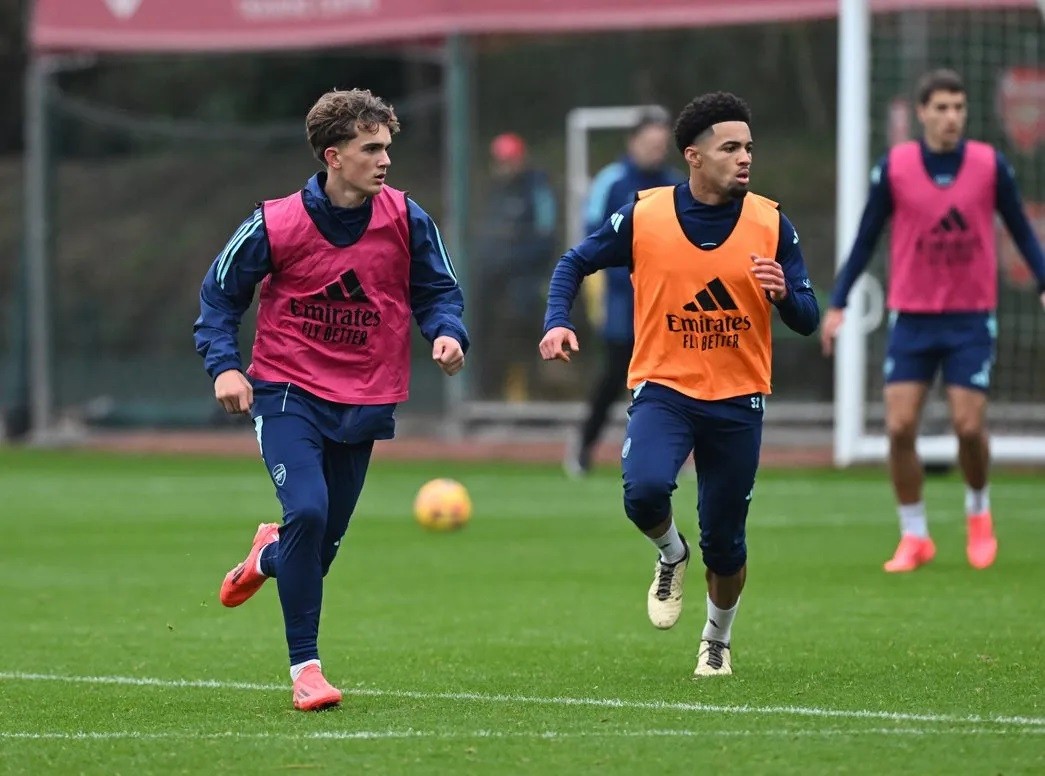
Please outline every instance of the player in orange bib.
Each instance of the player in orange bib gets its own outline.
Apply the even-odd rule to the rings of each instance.
[[[745,525],[759,459],[764,401],[771,382],[771,317],[774,306],[787,326],[805,336],[815,332],[820,318],[795,229],[771,200],[748,192],[753,147],[748,106],[735,95],[718,92],[697,97],[684,108],[675,124],[675,141],[689,168],[689,182],[645,191],[559,260],[551,280],[541,357],[566,361],[580,348],[568,315],[585,275],[610,267],[630,267],[635,292],[634,319],[635,345],[627,380],[633,396],[622,458],[625,514],[660,550],[647,599],[649,619],[658,628],[672,628],[681,614],[684,577],[691,551],[672,518],[671,499],[678,471],[692,451],[697,474],[700,544],[707,582],[707,618],[701,637],[694,677],[732,674],[731,629],[746,575]]]

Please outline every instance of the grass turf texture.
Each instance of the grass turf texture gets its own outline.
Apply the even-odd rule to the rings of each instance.
[[[880,570],[897,537],[889,486],[880,472],[765,471],[758,479],[749,527],[750,576],[734,630],[734,678],[690,681],[704,610],[700,566],[691,569],[683,618],[672,631],[658,632],[646,621],[645,600],[655,554],[622,514],[618,473],[607,469],[574,484],[550,466],[376,463],[327,585],[320,644],[327,676],[347,693],[342,710],[308,715],[292,711],[275,584],[238,610],[223,610],[215,597],[222,576],[245,552],[258,521],[277,519],[272,486],[258,461],[127,457],[74,453],[0,452],[0,495],[4,529],[0,552],[0,772],[251,772],[304,768],[377,773],[582,773],[690,772],[702,766],[737,773],[1032,773],[1045,768],[1045,640],[1042,609],[1045,486],[1032,476],[996,476],[992,493],[1001,547],[996,567],[977,573],[965,563],[961,484],[954,477],[929,480],[926,500],[938,553],[935,563],[914,575],[888,576]],[[464,532],[426,534],[409,515],[418,485],[437,475],[459,479],[471,489],[476,515]],[[681,482],[674,505],[683,530],[695,539],[695,482]],[[216,680],[220,686],[178,685],[180,680]]]

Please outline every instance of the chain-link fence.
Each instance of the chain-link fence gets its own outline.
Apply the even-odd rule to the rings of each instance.
[[[577,107],[663,104],[673,115],[697,93],[724,88],[745,96],[753,110],[756,147],[752,189],[776,199],[799,230],[812,281],[824,303],[834,274],[836,24],[825,21],[723,28],[550,37],[501,36],[471,40],[470,202],[459,256],[475,346],[469,359],[467,393],[472,400],[530,406],[579,401],[588,393],[602,357],[584,304],[575,307],[575,321],[587,346],[570,367],[540,363],[537,353],[548,276],[566,244],[566,118]],[[49,101],[53,119],[51,186],[54,225],[51,288],[55,404],[64,415],[99,423],[208,424],[222,422],[190,337],[204,271],[257,200],[281,196],[301,186],[316,169],[302,135],[307,105],[268,104],[260,93],[247,114],[213,102],[235,90],[234,68],[221,67],[226,91],[209,86],[210,103],[193,109],[193,82],[173,75],[163,87],[183,92],[175,118],[126,109],[119,92],[82,79],[59,79]],[[1041,20],[1035,12],[1006,10],[879,15],[873,20],[873,154],[885,151],[889,118],[899,122],[898,98],[909,98],[916,77],[926,66],[951,65],[964,72],[970,87],[970,134],[1003,147],[1013,163],[1028,204],[1045,201],[1043,159],[1037,141],[1017,140],[1005,124],[1030,109],[1018,100],[1006,102],[1003,79],[1015,77],[1017,93],[1040,67]],[[439,97],[439,65],[430,60],[403,69],[385,93],[399,108],[404,129],[393,145],[391,185],[405,189],[441,223],[447,211],[446,107]],[[500,252],[489,238],[512,205],[501,196],[490,143],[507,132],[525,143],[527,167],[541,172],[550,196],[532,214],[551,238],[522,266],[502,232]],[[1041,319],[1034,296],[1016,281],[1003,284],[998,393],[1022,402],[1042,390]],[[818,343],[776,326],[774,391],[783,399],[819,405],[826,421],[832,395],[832,363],[820,356]],[[403,411],[439,415],[446,407],[446,382],[430,365],[426,345],[416,336],[412,400]],[[12,258],[18,252],[18,160],[6,160],[0,167],[0,250]],[[595,172],[624,153],[624,131],[592,132],[588,168]],[[15,342],[16,261],[0,264],[0,303],[10,344]],[[315,88],[366,86],[367,68],[341,67]],[[141,61],[116,60],[98,77],[126,83]],[[240,334],[245,354],[250,347],[253,317],[248,315]],[[18,348],[9,347],[5,377],[17,374]],[[870,364],[881,363],[881,337],[872,336]],[[683,170],[680,155],[672,148],[671,163]],[[881,388],[873,368],[871,394]]]

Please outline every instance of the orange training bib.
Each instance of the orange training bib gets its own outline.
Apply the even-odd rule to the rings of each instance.
[[[771,258],[776,257],[780,218],[775,202],[751,193],[745,195],[739,220],[724,244],[708,251],[697,247],[684,234],[676,210],[673,186],[642,191],[634,209],[633,266],[632,279],[635,292],[635,344],[628,377],[629,389],[645,381],[655,382],[701,400],[720,400],[753,393],[769,394],[771,378],[771,304],[752,272],[751,254]]]

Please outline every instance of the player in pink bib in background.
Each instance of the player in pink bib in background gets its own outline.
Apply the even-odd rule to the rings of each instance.
[[[918,88],[918,118],[924,129],[924,138],[894,146],[872,171],[870,193],[851,254],[839,273],[821,334],[824,353],[829,355],[843,319],[848,292],[868,264],[885,221],[892,217],[887,303],[890,313],[890,330],[884,372],[890,474],[898,502],[901,538],[893,557],[883,565],[887,572],[909,572],[932,560],[937,550],[929,534],[922,493],[924,474],[915,448],[922,408],[937,371],[942,370],[959,451],[959,464],[966,483],[967,559],[974,568],[983,569],[994,563],[997,549],[988,495],[989,445],[985,419],[997,329],[998,275],[994,215],[997,210],[1035,276],[1045,307],[1045,256],[1023,209],[1012,169],[1001,154],[989,145],[963,138],[967,106],[965,87],[958,73],[940,69],[924,76]]]

